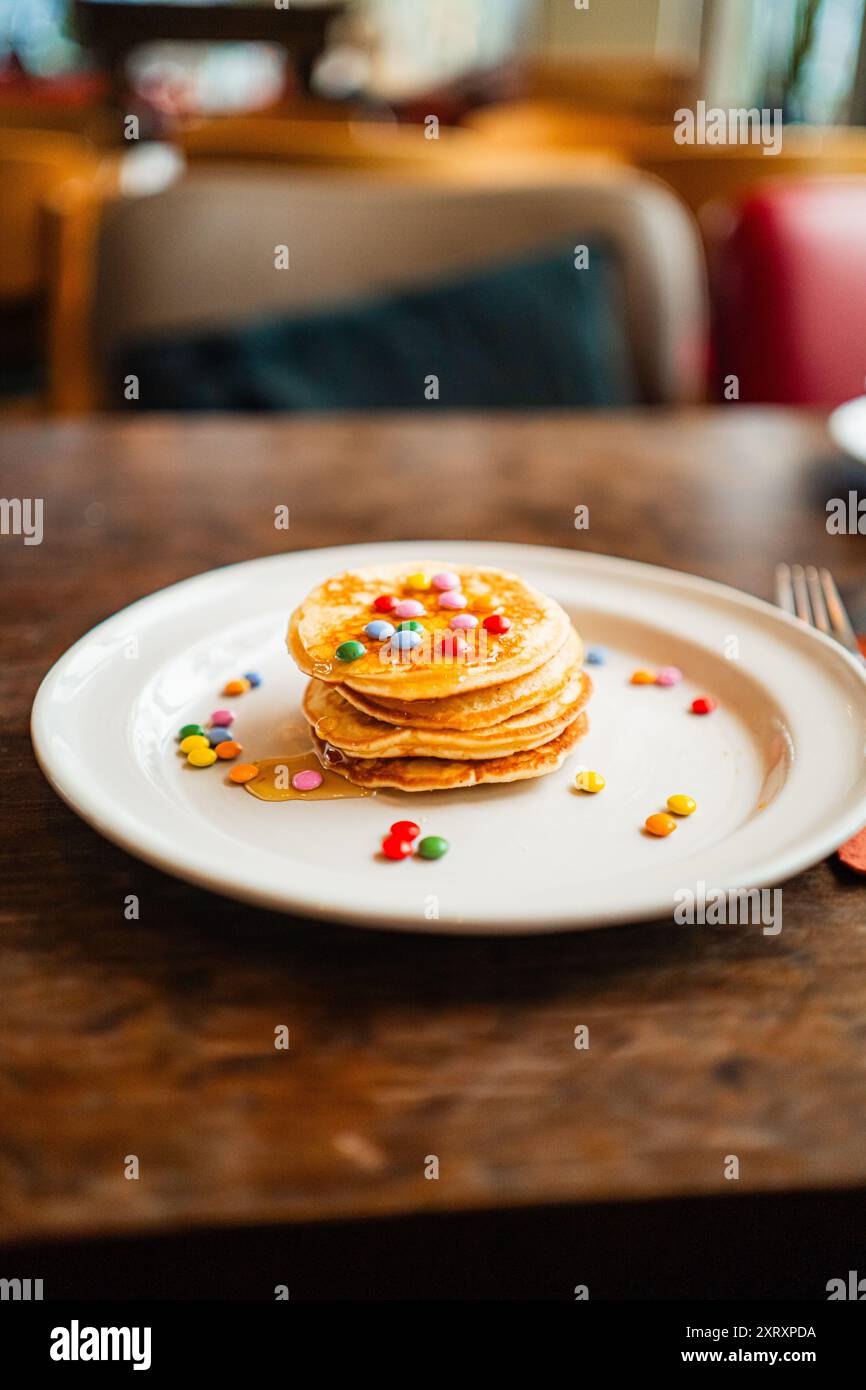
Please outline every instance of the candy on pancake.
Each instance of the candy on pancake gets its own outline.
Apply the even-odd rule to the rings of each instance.
[[[411,792],[421,792],[462,788],[484,783],[498,783],[529,779],[545,775],[557,769],[587,730],[588,725],[586,713],[582,711],[557,737],[536,748],[498,757],[472,761],[423,757],[369,759],[353,758],[313,736],[315,749],[324,766],[354,783],[369,788],[391,788]]]
[[[555,697],[566,685],[580,666],[582,647],[577,633],[572,629],[560,650],[534,671],[509,682],[444,697],[437,700],[418,700],[411,703],[398,699],[368,697],[344,683],[336,687],[349,702],[364,713],[384,722],[420,729],[448,728],[462,730],[482,729],[516,717]]]
[[[331,683],[345,683],[365,696],[398,698],[402,700],[434,699],[514,680],[535,670],[561,649],[571,631],[569,620],[559,604],[528,586],[514,574],[479,566],[416,562],[367,567],[337,575],[317,587],[292,614],[286,643],[301,671]],[[408,603],[412,606],[411,620],[419,622],[423,640],[418,646],[396,653],[392,644],[376,642],[364,632],[368,623],[382,613],[375,602],[393,595],[397,602],[392,612],[399,618]],[[460,590],[418,589],[410,582],[420,575],[447,571],[460,577]],[[501,613],[511,621],[507,633],[493,634],[483,627],[484,618]],[[456,631],[449,626],[457,610],[478,618],[476,629]],[[441,643],[460,654],[443,660]],[[364,650],[358,656],[356,643]]]
[[[591,690],[589,678],[577,670],[571,681],[558,696],[535,709],[533,719],[524,714],[486,729],[467,731],[443,728],[427,730],[396,726],[379,721],[359,711],[346,701],[337,689],[315,679],[309,683],[303,700],[303,712],[318,739],[355,758],[433,757],[464,760],[498,757],[536,747],[553,740],[578,715]]]

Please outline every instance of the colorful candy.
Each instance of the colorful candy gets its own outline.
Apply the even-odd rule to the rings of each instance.
[[[420,840],[417,847],[417,852],[420,857],[431,860],[436,860],[446,854],[449,848],[449,842],[441,836],[431,835]]]
[[[185,754],[188,754],[196,748],[205,748],[209,747],[209,741],[207,736],[203,733],[187,734],[180,742],[180,751]]]
[[[343,662],[352,662],[365,655],[366,649],[360,641],[354,640],[349,640],[339,645],[335,651],[335,655],[337,659]]]
[[[390,833],[381,841],[381,848],[384,855],[391,860],[402,860],[411,855],[413,851],[412,842],[408,839],[403,839]]]
[[[423,625],[415,619],[409,619],[401,622],[397,624],[396,631],[405,631],[424,632]]]
[[[217,755],[213,748],[196,746],[188,754],[187,759],[188,763],[195,767],[200,768],[211,766],[217,759]]]
[[[603,646],[598,645],[589,647],[586,651],[585,658],[586,663],[592,665],[603,665],[606,663],[608,654],[607,649]]]
[[[227,709],[218,709],[211,714],[210,719],[210,725],[217,727],[224,727],[226,728],[232,724],[234,720],[234,716],[233,712]]]
[[[500,635],[509,631],[512,625],[510,619],[501,614],[492,614],[484,619],[483,626],[488,632],[496,635]]]
[[[247,677],[230,680],[225,685],[222,692],[224,696],[239,696],[245,694],[251,687],[251,683]]]
[[[230,741],[232,737],[231,732],[227,727],[217,727],[211,728],[208,732],[208,740],[211,747],[215,747],[222,742],[226,741]]]
[[[412,589],[423,591],[429,589],[431,581],[428,575],[422,572],[419,572],[409,576],[406,581],[406,586]]]
[[[294,774],[291,780],[294,789],[303,792],[314,790],[323,784],[323,776],[318,770],[312,769],[304,769]]]
[[[393,610],[395,614],[398,618],[416,618],[422,616],[425,612],[423,604],[419,601],[414,599],[405,599],[397,602]]]
[[[669,811],[679,816],[690,816],[697,808],[697,802],[691,797],[684,794],[675,794],[669,796],[666,803]]]
[[[250,763],[239,764],[232,768],[229,773],[229,780],[236,784],[243,784],[252,780],[259,775],[260,770],[258,766]]]
[[[579,790],[592,794],[596,794],[605,788],[606,784],[606,780],[601,774],[596,771],[590,770],[581,770],[576,774],[575,783]]]
[[[645,669],[639,669],[634,671],[630,679],[632,684],[639,685],[643,685],[654,684],[656,679],[654,673]]]
[[[677,821],[670,815],[663,813],[656,813],[649,816],[645,822],[645,828],[651,834],[658,837],[665,837],[671,834],[677,827]]]
[[[190,736],[204,736],[204,729],[202,725],[195,723],[190,723],[181,728],[178,736],[181,741]]]
[[[231,760],[238,756],[242,751],[242,745],[237,741],[233,739],[229,739],[219,743],[215,748],[218,758],[225,760]]]
[[[691,705],[691,709],[694,714],[701,715],[705,715],[713,712],[717,707],[716,702],[710,697],[705,696],[694,699]]]
[[[682,672],[679,668],[672,666],[668,666],[660,669],[657,673],[655,679],[655,683],[660,686],[669,687],[676,685],[682,680],[683,676]]]
[[[390,612],[395,609],[399,601],[398,595],[381,595],[375,599],[372,606],[378,612]]]
[[[388,639],[393,636],[395,630],[394,625],[382,619],[372,621],[366,625],[365,630],[366,635],[372,639],[378,641],[383,641]]]
[[[459,592],[460,588],[460,578],[456,573],[447,571],[442,571],[433,576],[432,584],[437,590],[444,591],[454,591]]]
[[[404,820],[393,823],[390,828],[390,834],[401,840],[414,840],[420,835],[420,827],[414,822]]]
[[[458,590],[450,589],[439,594],[439,607],[447,609],[455,609],[465,607],[466,603],[466,597]]]
[[[447,659],[463,656],[468,652],[469,648],[464,639],[457,633],[447,632],[440,638],[439,649],[441,655]]]
[[[418,647],[422,644],[423,639],[420,632],[405,628],[397,630],[391,640],[392,647],[397,650],[412,650]]]
[[[250,687],[255,688],[259,687],[262,682],[262,678],[260,674],[256,672],[249,672],[244,673],[244,677],[249,683]]]
[[[449,623],[449,627],[456,630],[474,629],[478,624],[478,620],[474,615],[466,613],[460,613],[451,618]]]

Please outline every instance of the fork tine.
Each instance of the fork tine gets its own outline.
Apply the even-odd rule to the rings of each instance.
[[[805,567],[805,574],[815,627],[824,633],[829,634],[831,630],[826,603],[816,567],[811,565]]]
[[[791,572],[796,615],[807,624],[812,625],[812,617],[808,591],[805,578],[805,574],[802,566],[798,564],[791,567]]]
[[[833,634],[836,639],[856,655],[861,655],[856,636],[830,570],[823,568],[820,571],[820,580],[823,589]]]
[[[792,615],[796,614],[791,579],[791,572],[789,566],[785,563],[779,563],[776,567],[775,577],[776,599],[777,605]]]

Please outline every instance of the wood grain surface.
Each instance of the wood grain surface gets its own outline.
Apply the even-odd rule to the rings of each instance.
[[[546,938],[488,940],[404,936],[317,925],[237,905],[168,878],[103,841],[56,798],[37,769],[28,739],[28,713],[40,677],[72,641],[122,605],[195,572],[264,553],[380,538],[486,538],[590,549],[691,570],[769,597],[776,559],[828,563],[866,627],[866,551],[862,537],[827,535],[824,504],[858,485],[815,417],[730,406],[727,410],[612,416],[425,417],[64,423],[9,426],[2,431],[3,495],[45,498],[44,543],[0,536],[5,638],[2,668],[3,838],[0,1239],[14,1240],[630,1198],[845,1187],[866,1183],[866,882],[827,861],[786,886],[783,933],[771,939],[748,927],[682,928],[666,922]],[[273,530],[273,508],[291,507],[290,533]],[[124,897],[140,896],[141,921],[124,920]],[[274,1051],[274,1027],[290,1027],[291,1051]],[[590,530],[574,531],[576,505],[590,506]],[[589,1025],[590,1050],[574,1050],[576,1025]],[[740,1159],[739,1183],[723,1178],[728,1154]],[[140,1158],[138,1181],[122,1176],[127,1154]],[[424,1179],[425,1156],[436,1154],[440,1179]]]

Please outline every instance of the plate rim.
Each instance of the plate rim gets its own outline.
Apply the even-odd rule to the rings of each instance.
[[[475,555],[487,549],[502,553],[502,565],[508,565],[507,553],[538,556],[539,562],[569,567],[574,563],[636,577],[642,574],[687,593],[701,594],[746,607],[803,641],[816,643],[826,656],[850,671],[861,685],[866,704],[866,666],[835,641],[767,601],[724,582],[646,562],[593,551],[498,540],[417,540],[371,541],[285,551],[221,565],[170,583],[125,605],[90,628],[60,655],[41,679],[31,708],[30,729],[35,758],[46,780],[71,810],[111,843],[165,873],[235,901],[304,918],[347,924],[373,930],[411,931],[423,935],[468,935],[491,936],[548,934],[662,919],[673,915],[670,897],[663,903],[650,900],[638,907],[595,911],[590,922],[571,912],[549,911],[541,919],[530,920],[529,913],[498,920],[495,928],[476,919],[450,918],[421,926],[417,917],[395,910],[356,909],[318,903],[302,893],[276,892],[243,883],[222,871],[199,869],[154,843],[142,842],[136,837],[134,816],[127,814],[120,825],[102,815],[95,794],[68,785],[51,765],[49,714],[52,691],[80,650],[106,628],[150,609],[176,590],[189,593],[213,580],[213,576],[274,566],[315,556],[375,555],[400,559],[399,551],[443,552],[470,549]],[[851,811],[783,853],[779,851],[759,886],[770,888],[823,860],[866,823],[866,771],[862,797]],[[726,888],[754,886],[731,881]]]

